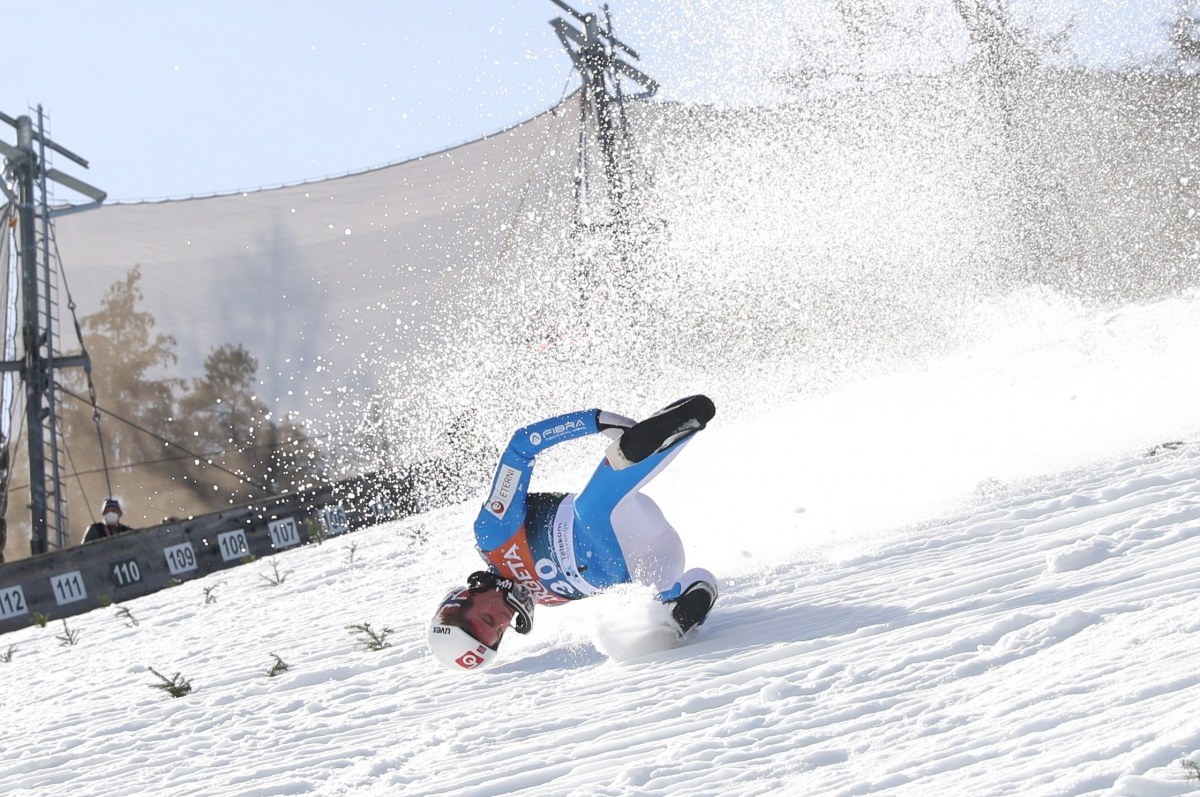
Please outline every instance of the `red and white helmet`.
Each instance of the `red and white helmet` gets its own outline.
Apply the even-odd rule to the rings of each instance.
[[[446,609],[461,606],[471,593],[470,588],[459,588],[450,591],[440,605],[428,628],[428,644],[434,656],[442,665],[454,670],[482,670],[493,664],[498,656],[498,651],[476,639],[463,628],[443,622],[443,614]]]

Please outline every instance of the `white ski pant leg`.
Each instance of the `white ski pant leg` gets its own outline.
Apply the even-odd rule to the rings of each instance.
[[[624,497],[612,511],[611,520],[613,529],[633,581],[652,586],[659,591],[667,590],[678,581],[684,571],[685,555],[681,539],[655,502],[646,495],[635,492]]]

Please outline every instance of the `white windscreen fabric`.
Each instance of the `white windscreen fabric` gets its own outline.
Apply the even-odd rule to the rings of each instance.
[[[400,359],[407,345],[429,345],[466,313],[482,282],[505,279],[501,264],[521,235],[520,224],[570,225],[574,215],[573,182],[579,126],[579,94],[543,114],[492,136],[417,159],[348,176],[280,188],[203,198],[105,206],[60,217],[55,226],[63,265],[81,317],[98,310],[105,291],[137,265],[141,273],[142,308],[155,318],[157,333],[175,336],[180,361],[176,375],[201,375],[206,354],[223,343],[241,344],[259,360],[265,399],[285,410],[305,410],[305,391],[331,391],[350,370],[360,375],[373,347],[392,346]],[[213,158],[237,140],[214,143]]]
[[[762,108],[721,108],[654,102],[628,105],[638,182],[624,232],[612,225],[593,133],[580,137],[581,95],[514,129],[436,155],[345,178],[219,198],[108,207],[64,217],[57,223],[62,260],[82,313],[94,312],[105,289],[139,264],[146,308],[179,343],[179,376],[199,375],[206,352],[220,343],[242,343],[259,361],[267,403],[301,411],[314,407],[306,391],[329,392],[353,374],[355,394],[416,392],[413,405],[447,404],[428,428],[444,426],[466,404],[497,423],[519,423],[548,407],[598,405],[687,383],[698,375],[740,386],[755,362],[774,374],[795,361],[823,376],[882,356],[941,347],[959,312],[988,294],[1032,283],[1099,298],[1148,295],[1195,284],[1196,190],[1187,154],[1200,139],[1191,109],[1200,101],[1200,81],[1193,77],[1136,76],[1046,69],[1003,82],[967,67],[932,79],[904,80]],[[586,166],[579,205],[575,194],[581,142]]]

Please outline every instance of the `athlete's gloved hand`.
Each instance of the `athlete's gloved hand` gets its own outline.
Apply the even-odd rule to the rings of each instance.
[[[632,419],[607,411],[596,409],[596,425],[598,430],[611,439],[617,439],[623,434],[625,430],[634,426],[636,422]]]
[[[514,611],[512,626],[518,633],[527,634],[531,630],[536,600],[527,588],[511,579],[501,578],[489,571],[476,571],[468,577],[468,588],[473,592],[497,588],[504,594],[506,602]]]

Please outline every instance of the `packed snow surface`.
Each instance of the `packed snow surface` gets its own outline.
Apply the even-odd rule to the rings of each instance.
[[[961,346],[758,411],[714,390],[717,405],[743,408],[723,414],[647,489],[682,533],[692,564],[707,566],[721,577],[723,594],[708,622],[680,648],[655,649],[648,595],[635,587],[538,613],[530,636],[507,635],[496,669],[463,675],[438,668],[424,646],[425,623],[442,592],[476,566],[470,529],[475,505],[459,505],[288,552],[131,602],[84,615],[0,637],[0,697],[7,727],[0,739],[0,793],[7,795],[673,795],[1184,795],[1200,790],[1183,761],[1200,759],[1200,718],[1192,701],[1200,684],[1200,441],[1200,298],[1194,294],[1098,311],[1035,294],[991,304]],[[534,489],[576,488],[603,446],[578,442],[578,464],[546,465]],[[157,688],[151,669],[192,682],[192,691],[176,700]],[[391,646],[368,651],[348,626],[365,623]],[[631,415],[655,406],[612,406]],[[276,655],[288,669],[269,678]]]

